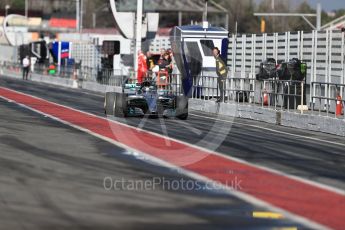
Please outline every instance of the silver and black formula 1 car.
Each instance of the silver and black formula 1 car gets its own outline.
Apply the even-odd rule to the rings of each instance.
[[[140,84],[125,84],[122,88],[123,93],[113,92],[107,92],[105,96],[104,109],[106,115],[113,115],[116,117],[142,116],[149,115],[147,116],[174,117],[182,120],[186,120],[188,116],[188,98],[182,94],[179,94],[170,90],[159,88],[154,81],[145,81]]]

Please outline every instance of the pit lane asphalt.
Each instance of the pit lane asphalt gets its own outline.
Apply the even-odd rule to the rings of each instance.
[[[161,120],[136,118],[116,119],[127,124],[178,139],[204,147],[214,149],[222,153],[245,160],[252,163],[268,167],[289,174],[334,187],[345,191],[345,138],[327,134],[302,130],[242,119],[234,119],[203,114],[194,111],[186,122],[172,119]],[[27,81],[28,82],[2,77],[0,81],[0,85],[39,97],[97,115],[104,116],[103,104],[104,100],[103,95],[78,89],[72,89]],[[258,128],[254,126],[277,130],[282,133],[273,133],[266,129]],[[323,140],[343,144],[341,145],[321,141]],[[213,120],[219,118],[228,122]],[[303,138],[304,137],[316,138],[316,140]],[[301,137],[285,134],[290,133]]]
[[[7,101],[0,99],[0,225],[0,229],[279,229],[285,227],[297,227],[302,230],[303,227],[287,219],[272,220],[268,219],[255,219],[251,217],[253,211],[264,211],[264,208],[257,207],[217,190],[170,190],[160,184],[153,189],[140,189],[134,190],[128,189],[107,191],[104,187],[103,182],[105,177],[110,177],[114,180],[135,181],[152,181],[159,178],[170,182],[183,179],[196,182],[172,170],[161,167],[139,158],[123,149],[116,146]],[[34,95],[45,97],[51,94],[60,102],[84,101],[85,104],[79,104],[78,108],[91,108],[95,113],[98,103],[94,110],[86,102],[99,102],[99,97],[64,89],[26,82],[15,81],[2,78],[0,85],[21,90]]]

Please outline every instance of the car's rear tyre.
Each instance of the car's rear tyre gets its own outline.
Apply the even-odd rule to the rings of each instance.
[[[112,115],[116,117],[126,117],[127,115],[127,109],[126,98],[124,94],[120,93],[111,92],[107,92],[105,96],[104,109],[106,115]]]
[[[106,115],[114,115],[113,109],[115,98],[115,92],[106,92],[105,96],[104,107],[104,111]]]
[[[176,99],[176,105],[175,103],[176,109],[176,118],[180,119],[181,120],[186,120],[188,117],[188,98],[184,96],[177,96]]]
[[[114,116],[117,117],[127,117],[127,107],[126,98],[124,94],[120,93],[115,93],[115,98],[113,106]]]

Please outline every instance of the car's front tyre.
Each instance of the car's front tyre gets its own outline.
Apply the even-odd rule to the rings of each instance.
[[[177,96],[176,99],[175,104],[176,114],[176,118],[180,119],[181,120],[186,120],[188,117],[188,98],[184,96]]]

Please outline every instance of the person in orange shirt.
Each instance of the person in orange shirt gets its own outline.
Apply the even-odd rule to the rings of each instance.
[[[144,78],[145,76],[146,78],[147,70],[147,63],[146,59],[147,59],[146,57],[141,50],[138,53],[138,70],[137,79],[138,83],[142,83]]]

